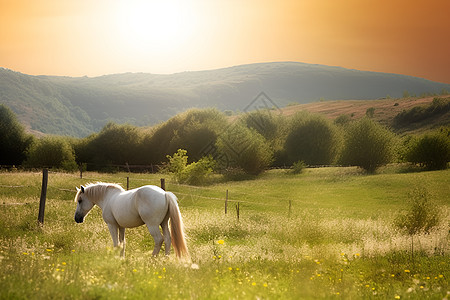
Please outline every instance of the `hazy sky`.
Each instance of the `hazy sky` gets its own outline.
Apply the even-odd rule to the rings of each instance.
[[[169,0],[163,1],[133,0],[0,0],[0,66],[29,74],[88,76],[127,72],[169,73],[217,68],[250,63],[276,61],[294,61],[339,66],[356,69],[404,74],[450,83],[450,0],[225,0]]]

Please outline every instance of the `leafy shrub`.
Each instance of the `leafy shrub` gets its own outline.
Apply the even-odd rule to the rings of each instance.
[[[328,165],[334,163],[341,147],[341,141],[339,133],[336,126],[322,116],[318,116],[306,114],[297,114],[294,118],[286,139],[285,145],[285,149],[289,158],[290,162],[302,160],[309,165]]]
[[[15,115],[9,108],[0,103],[0,165],[20,165],[26,158],[26,151],[27,149],[33,141],[33,137],[25,133],[24,127],[20,124]]]
[[[28,150],[28,157],[25,163],[27,166],[34,167],[53,167],[63,169],[69,171],[73,171],[77,169],[77,165],[75,161],[74,149],[66,139],[58,137],[47,137],[36,141],[35,141]]]
[[[450,161],[450,130],[441,130],[430,134],[427,134],[420,138],[413,139],[410,143],[409,147],[406,151],[405,156],[406,160],[413,163],[422,165],[429,169],[446,169],[449,161]]]
[[[186,150],[182,149],[178,149],[176,153],[173,154],[173,156],[167,155],[168,163],[166,169],[167,171],[171,173],[178,174],[180,173],[186,168],[188,159],[187,152]]]
[[[177,178],[180,183],[186,183],[190,185],[202,185],[206,183],[210,174],[212,173],[215,166],[215,162],[210,155],[209,157],[204,157],[197,161],[198,162],[193,162],[186,166],[183,171],[179,172]]]
[[[429,194],[426,190],[420,189],[416,189],[410,194],[410,198],[407,210],[396,217],[394,224],[399,229],[406,231],[410,236],[418,233],[429,233],[435,226],[439,224],[440,218],[439,209],[437,205],[430,200]]]
[[[269,166],[273,159],[273,151],[270,147],[268,142],[262,135],[255,131],[244,126],[240,123],[237,123],[230,127],[218,138],[217,145],[220,166],[224,171],[228,168],[241,168],[246,174],[257,175],[261,173]]]
[[[302,161],[298,161],[293,164],[291,169],[290,170],[291,173],[294,174],[300,174],[306,166],[306,164]]]
[[[395,137],[393,133],[379,124],[366,117],[358,121],[353,123],[347,128],[345,136],[344,147],[341,156],[341,163],[349,165],[359,166],[369,172],[374,172],[377,168],[390,162],[393,160],[395,147],[394,146]]]
[[[215,166],[215,162],[210,156],[202,158],[196,162],[194,162],[187,164],[188,160],[187,151],[183,149],[178,149],[176,153],[173,154],[173,156],[167,155],[168,163],[165,170],[174,175],[176,180],[180,183],[186,183],[192,185],[201,185],[206,183],[210,174],[212,173]]]

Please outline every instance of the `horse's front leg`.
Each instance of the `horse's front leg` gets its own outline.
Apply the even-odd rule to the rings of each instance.
[[[109,223],[107,224],[113,241],[113,246],[116,247],[118,246],[118,225]]]
[[[121,257],[125,257],[125,228],[121,227],[119,227],[119,247],[121,247]]]

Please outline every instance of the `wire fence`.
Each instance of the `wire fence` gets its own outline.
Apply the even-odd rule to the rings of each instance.
[[[195,206],[197,201],[206,201],[221,202],[226,212],[228,203],[232,203],[237,205],[242,204],[248,208],[253,207],[268,208],[289,209],[290,216],[292,204],[296,200],[292,199],[285,199],[281,200],[277,197],[266,195],[263,196],[264,202],[251,201],[242,199],[255,197],[254,195],[240,191],[238,193],[241,198],[240,200],[238,197],[228,198],[228,189],[218,190],[217,187],[197,186],[188,185],[170,181],[166,185],[175,189],[173,192],[180,198],[180,196],[191,200],[190,204]],[[84,177],[80,178],[77,174],[65,173],[54,171],[47,171],[51,174],[47,189],[71,193],[76,194],[76,189],[72,186],[68,187],[64,187],[52,185],[51,177],[55,175],[58,176],[62,175],[87,181],[94,182],[102,182],[107,177],[120,178],[115,176],[106,174],[98,177]],[[126,188],[129,189],[130,183],[138,182],[143,184],[139,184],[139,186],[147,184],[157,185],[157,180],[155,177],[141,178],[146,174],[140,174],[140,177],[133,176],[119,177],[127,184]],[[36,185],[13,185],[1,184],[0,188],[18,189],[25,188],[40,188]],[[0,205],[25,205],[30,203],[8,203],[2,202]],[[35,197],[40,197],[37,193]],[[130,173],[131,176],[136,173]],[[220,194],[224,196],[216,196]]]

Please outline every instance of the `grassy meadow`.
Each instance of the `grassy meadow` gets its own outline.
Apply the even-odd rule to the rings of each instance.
[[[102,181],[120,183],[126,188],[126,177],[130,176],[130,189],[147,184],[159,185],[160,174],[115,174],[85,173],[83,180],[76,174],[50,172],[44,226],[38,226],[37,221],[42,174],[38,172],[0,172],[0,299],[167,299],[312,299],[316,298],[357,299],[449,299],[450,251],[449,246],[450,170],[426,172],[402,172],[401,166],[387,166],[374,175],[366,175],[355,168],[328,168],[306,169],[300,175],[291,175],[282,170],[272,170],[253,180],[225,182],[218,178],[215,183],[204,187],[195,187],[176,184],[168,177],[165,188],[178,196],[187,234],[191,261],[178,261],[175,255],[152,257],[153,241],[145,226],[126,230],[127,247],[125,260],[120,258],[117,250],[112,248],[112,242],[99,208],[95,207],[82,224],[76,224],[73,219],[76,205],[73,201],[76,186],[90,182]],[[408,235],[395,228],[394,221],[399,213],[408,208],[408,200],[416,190],[428,190],[431,199],[439,206],[441,218],[438,226],[427,234]],[[229,194],[228,213],[224,215],[224,201],[227,189]],[[238,200],[240,219],[235,215]]]

